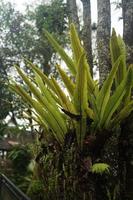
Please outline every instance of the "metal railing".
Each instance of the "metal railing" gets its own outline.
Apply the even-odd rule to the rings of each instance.
[[[32,200],[28,197],[18,188],[4,175],[2,174],[0,174],[0,200]]]

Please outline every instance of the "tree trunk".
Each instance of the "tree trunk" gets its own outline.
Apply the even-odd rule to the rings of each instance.
[[[109,50],[109,42],[110,38],[111,22],[111,15],[110,0],[99,0],[97,1],[98,17],[98,21],[97,34],[97,38],[98,56],[99,70],[100,80],[100,84],[104,81],[107,76],[108,72],[109,73],[111,66],[110,67]]]
[[[133,113],[130,114],[130,115],[124,122],[121,126],[122,131],[121,132],[119,143],[119,163],[120,181],[120,199],[123,200],[132,200],[133,198],[133,122]]]
[[[120,163],[119,165],[121,174],[120,172],[120,196],[121,200],[132,200],[133,198],[133,112],[132,112],[122,125],[122,131],[120,141]],[[127,63],[128,65],[132,63],[133,63],[133,0],[122,0],[123,21],[123,36],[127,49]]]
[[[90,66],[91,72],[93,71],[93,63],[92,48],[92,35],[91,20],[91,7],[90,0],[81,0],[83,5],[83,24],[84,22],[83,31],[83,40],[85,49],[87,53],[87,60]]]
[[[80,27],[78,15],[77,8],[76,0],[67,0],[67,4],[69,17],[69,23],[74,23],[76,27],[78,32],[80,31]]]
[[[133,63],[133,0],[122,0],[122,4],[123,16],[123,37],[125,42],[127,46],[127,54],[128,52],[127,59],[127,63],[129,64]]]

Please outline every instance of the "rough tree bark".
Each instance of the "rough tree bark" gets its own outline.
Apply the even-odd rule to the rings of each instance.
[[[78,32],[80,31],[80,27],[78,15],[77,8],[76,0],[67,0],[67,4],[69,19],[69,23],[74,23],[76,27]]]
[[[127,59],[127,63],[129,64],[133,63],[133,0],[122,0],[122,4],[123,16],[123,37],[125,42],[127,46],[127,54],[128,52]]]
[[[133,113],[131,113],[129,117],[122,123],[121,128],[121,134],[119,140],[119,166],[120,184],[120,199],[123,200],[132,200],[133,198]]]
[[[119,149],[120,160],[119,158],[120,164],[119,162],[120,174],[120,199],[123,200],[132,200],[133,198],[133,112],[132,112],[129,117],[125,120],[121,127],[122,131],[121,132],[119,144],[120,148]],[[123,21],[123,36],[127,49],[127,65],[131,65],[129,64],[133,63],[133,0],[122,0]]]
[[[99,70],[100,78],[100,84],[104,81],[106,77],[110,70],[111,66],[110,67],[109,50],[109,41],[110,37],[111,23],[111,15],[110,0],[99,0],[97,1],[98,17],[97,35],[97,39],[98,55]]]
[[[87,55],[87,60],[90,66],[91,72],[93,71],[93,63],[92,48],[92,35],[91,20],[91,7],[90,0],[81,0],[83,5],[83,24],[84,22],[83,29],[83,36],[82,34],[83,38],[84,45]]]

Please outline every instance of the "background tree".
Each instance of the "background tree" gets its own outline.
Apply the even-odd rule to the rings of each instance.
[[[133,169],[132,165],[133,155],[133,111],[128,118],[121,124],[121,132],[119,142],[119,152],[120,158],[119,162],[120,168],[119,167],[120,179],[120,199],[122,200],[127,199],[131,200],[133,196]],[[127,56],[127,62],[128,66],[133,63],[133,17],[133,1],[131,0],[122,0],[123,23],[123,38],[125,42],[126,46]]]
[[[83,5],[83,32],[82,36],[84,44],[85,49],[87,53],[87,60],[90,66],[91,71],[93,74],[92,70],[93,72],[93,63],[92,48],[92,33],[91,18],[91,4],[90,0],[81,0]]]
[[[125,42],[127,46],[128,58],[128,62],[129,64],[133,63],[133,1],[131,0],[122,0],[122,4],[123,20],[123,37]]]
[[[0,38],[1,44],[0,48],[1,50],[1,62],[5,67],[6,70],[11,69],[12,64],[19,62],[24,56],[34,62],[39,63],[40,67],[45,68],[45,63],[51,62],[51,58],[54,52],[53,48],[50,48],[43,35],[43,30],[44,28],[55,34],[61,43],[65,44],[66,30],[66,9],[65,5],[62,0],[59,1],[55,0],[48,4],[41,4],[36,6],[35,9],[31,7],[31,9],[27,9],[25,14],[23,14],[15,10],[11,3],[5,3],[1,0],[0,11],[0,24],[1,34]],[[46,72],[46,68],[44,71]]]
[[[50,71],[50,67],[49,62],[50,62],[53,55],[55,55],[55,51],[49,45],[47,41],[44,37],[43,30],[44,32],[44,29],[48,30],[55,35],[58,39],[63,45],[64,47],[66,44],[66,34],[67,24],[66,19],[67,15],[66,10],[66,4],[62,1],[64,0],[55,0],[48,4],[41,4],[36,7],[32,14],[32,18],[35,22],[39,38],[39,42],[38,49],[39,50],[38,54],[41,52],[43,59],[43,64],[42,68],[44,68],[45,73],[47,68],[48,72],[47,70],[47,75]]]
[[[0,69],[0,109],[1,107],[0,112],[0,140],[2,136],[3,138],[3,136],[5,132],[5,130],[7,126],[6,122],[4,121],[7,116],[9,113],[12,107],[11,104],[12,98],[11,94],[8,89],[8,82],[7,75],[3,69]]]
[[[78,12],[76,0],[67,0],[67,7],[68,13],[69,23],[74,23],[76,27],[78,32],[80,32],[80,25],[79,21]]]
[[[97,34],[97,41],[98,59],[99,72],[100,78],[100,83],[102,83],[105,79],[110,70],[109,47],[110,32],[111,28],[111,13],[110,4],[110,0],[99,0],[97,1],[98,17]]]
[[[49,64],[50,62],[52,66],[54,60],[54,56],[56,57],[55,51],[50,46],[45,38],[44,39],[43,30],[44,28],[55,34],[60,42],[65,45],[66,37],[66,12],[65,5],[62,0],[59,1],[55,0],[50,4],[42,4],[38,5],[33,9],[31,6],[29,10],[28,7],[25,13],[21,13],[15,9],[11,3],[2,1],[0,3],[0,28],[1,32],[0,39],[0,57],[1,79],[1,100],[2,111],[1,116],[6,112],[6,113],[5,118],[10,112],[11,120],[16,126],[17,121],[14,119],[17,113],[21,114],[21,109],[19,102],[21,102],[15,98],[17,97],[12,97],[12,102],[11,99],[11,94],[4,85],[3,81],[7,80],[7,74],[15,76],[15,72],[12,68],[14,64],[21,63],[24,67],[25,63],[21,61],[23,57],[24,57],[32,61],[37,63],[45,72],[47,74],[51,73],[51,68]],[[4,104],[7,108],[7,103],[9,100],[13,104],[8,105],[9,109],[7,113]]]

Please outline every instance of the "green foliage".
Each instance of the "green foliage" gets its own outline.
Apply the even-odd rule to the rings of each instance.
[[[11,111],[11,106],[10,102],[12,101],[12,97],[10,91],[8,89],[8,85],[7,87],[8,82],[5,72],[1,67],[0,72],[0,108],[1,106],[0,115],[0,123],[2,123],[2,120],[6,118],[6,117],[9,113],[10,109]]]
[[[36,7],[35,13],[36,13],[35,17],[36,19],[36,26],[41,34],[43,32],[43,28],[45,28],[51,32],[52,32],[61,36],[62,34],[62,37],[66,29],[66,19],[67,15],[66,10],[66,4],[62,1],[64,0],[54,0],[47,4],[42,4]]]
[[[26,147],[28,146],[22,146],[18,145],[20,146],[15,146],[12,150],[9,155],[9,159],[12,161],[14,170],[20,174],[25,174],[27,171],[28,164],[30,163],[31,158],[31,154],[28,148]]]
[[[35,32],[32,26],[28,23],[26,23],[25,16],[21,13],[15,10],[12,4],[8,2],[1,1],[0,4],[0,22],[1,34],[0,39],[1,43],[0,47],[1,51],[0,55],[2,67],[3,68],[10,70],[10,67],[15,63],[20,61],[20,58],[26,54],[28,55],[29,54],[27,49],[31,50],[33,48],[33,45],[31,48],[31,44],[34,45],[33,38],[32,40],[31,34],[34,38]],[[32,54],[32,53],[30,50],[30,54]],[[21,34],[21,38],[20,36]]]
[[[20,99],[12,94],[8,89],[8,80],[7,75],[12,76],[16,79],[16,76],[12,66],[17,63],[21,62],[22,57],[26,57],[33,62],[38,63],[41,68],[48,75],[52,70],[49,64],[50,62],[54,62],[54,58],[52,58],[53,54],[55,55],[55,53],[49,44],[47,40],[42,37],[42,29],[45,28],[54,33],[60,42],[64,45],[67,44],[63,41],[66,41],[66,35],[65,31],[67,22],[64,20],[66,19],[65,4],[61,1],[57,1],[55,0],[48,4],[42,3],[40,5],[36,5],[34,9],[32,5],[26,9],[25,13],[20,12],[15,9],[14,5],[7,1],[6,2],[2,0],[0,3],[0,28],[1,32],[0,37],[0,94],[0,105],[1,109],[0,116],[0,123],[3,124],[3,121],[10,112],[11,119],[16,126],[17,122],[12,120],[15,119],[22,114],[22,110],[25,107],[20,104]],[[24,61],[21,65],[25,65]]]
[[[25,73],[20,67],[16,66],[17,71],[25,84],[18,84],[15,82],[10,83],[10,88],[18,94],[27,105],[32,107],[33,115],[33,120],[37,122],[43,129],[43,132],[38,140],[40,147],[35,159],[36,163],[36,171],[44,185],[44,193],[48,195],[47,200],[54,193],[57,199],[72,199],[76,196],[77,199],[86,199],[90,197],[88,189],[91,184],[92,175],[98,177],[98,173],[103,175],[109,172],[109,166],[103,162],[94,164],[100,156],[107,140],[116,132],[114,130],[118,128],[120,123],[130,114],[133,109],[133,101],[131,97],[133,74],[133,68],[132,64],[128,69],[121,63],[125,63],[125,51],[116,57],[112,58],[113,62],[111,71],[107,78],[100,88],[91,76],[89,66],[87,63],[85,51],[81,44],[73,24],[70,27],[71,45],[73,50],[73,54],[72,58],[69,56],[49,32],[45,31],[45,35],[49,41],[64,61],[67,67],[68,73],[59,65],[56,66],[65,87],[65,91],[60,83],[52,76],[47,76],[35,65],[29,61],[25,60],[27,67],[31,69],[34,75],[32,78]],[[121,49],[123,42],[115,34],[115,40],[120,40],[120,42],[115,43],[116,47],[112,47],[112,57],[114,57],[116,49]],[[124,70],[125,73],[122,78],[118,76],[120,70]],[[113,87],[117,80],[116,88]],[[114,45],[114,41],[111,37],[111,41]],[[35,180],[39,180],[37,178],[35,175]],[[30,91],[32,95],[28,95]]]
[[[101,174],[105,173],[109,173],[109,170],[110,166],[108,164],[104,163],[96,163],[92,165],[92,172],[94,173]]]
[[[35,59],[33,58],[36,62],[37,59],[40,66],[41,63],[41,67],[45,72],[48,75],[51,71],[51,66],[48,64],[54,62],[56,57],[55,52],[51,47],[48,42],[43,36],[43,30],[44,28],[53,33],[63,46],[65,46],[66,45],[67,37],[65,30],[66,30],[67,24],[66,18],[67,18],[66,8],[66,4],[61,0],[53,0],[47,3],[41,3],[35,7],[35,9],[32,8],[32,4],[30,8],[28,8],[27,13],[26,19],[27,19],[36,26],[34,27],[36,28],[32,27],[35,32],[36,35],[34,39],[36,42],[33,41],[33,45],[35,43],[33,51]],[[34,37],[31,34],[32,38]]]
[[[0,54],[0,109],[1,107],[0,112],[0,135],[2,136],[4,133],[5,128],[6,130],[6,126],[7,126],[5,121],[4,121],[7,116],[8,116],[10,111],[12,111],[12,103],[11,103],[13,99],[12,94],[9,90],[8,86],[9,82],[7,75],[7,74],[4,63],[3,58],[2,56],[2,59]]]
[[[65,6],[63,2],[54,0],[48,5],[43,3],[35,6],[35,9],[31,8],[32,11],[29,10],[30,8],[26,10],[25,14],[15,10],[15,9],[11,3],[2,1],[0,3],[0,24],[1,32],[0,39],[1,43],[0,47],[1,51],[0,55],[1,65],[10,70],[10,67],[15,63],[20,62],[22,56],[30,59],[30,60],[38,62],[42,69],[45,69],[48,73],[48,66],[43,66],[48,63],[51,59],[53,52],[52,48],[51,48],[46,40],[42,39],[42,29],[45,28],[51,32],[55,33],[61,43],[63,43],[63,39],[61,40],[61,36],[65,38],[65,32],[64,32],[66,25],[65,19],[66,17],[65,10]]]
[[[100,89],[93,80],[90,76],[89,67],[86,61],[86,57],[82,46],[81,45],[75,29],[73,25],[71,25],[71,39],[73,51],[75,55],[75,59],[78,59],[78,53],[79,51],[83,52],[79,58],[78,63],[70,58],[69,57],[55,40],[49,33],[45,31],[45,33],[48,39],[59,53],[63,59],[70,70],[76,74],[72,74],[74,82],[71,80],[69,85],[67,81],[71,78],[65,73],[61,73],[61,67],[60,72],[63,83],[68,86],[66,88],[70,93],[70,87],[72,87],[71,96],[68,98],[61,88],[58,82],[52,77],[48,78],[34,65],[28,62],[29,67],[32,69],[35,74],[35,84],[31,82],[31,81],[24,72],[17,67],[16,68],[19,74],[27,85],[34,96],[34,99],[30,96],[26,92],[20,85],[15,84],[10,86],[14,91],[21,95],[24,101],[34,108],[37,117],[36,121],[39,121],[48,132],[49,126],[52,131],[52,133],[59,143],[63,144],[65,136],[67,132],[69,127],[67,121],[72,118],[73,125],[76,130],[77,140],[80,147],[82,147],[84,139],[87,133],[86,124],[87,126],[87,119],[91,118],[93,122],[90,127],[90,131],[94,134],[99,130],[112,128],[114,124],[115,112],[116,114],[124,117],[118,117],[121,119],[126,116],[131,112],[132,108],[126,104],[126,110],[124,106],[124,112],[119,108],[123,103],[123,99],[126,93],[129,93],[129,105],[132,105],[132,101],[130,98],[131,94],[127,91],[132,88],[133,69],[131,65],[128,71],[127,69],[125,75],[120,83],[112,93],[112,86],[120,66],[121,61],[124,62],[125,56],[121,55],[118,58],[114,63],[112,67],[112,70]],[[63,114],[60,110],[60,105],[64,112]],[[126,67],[122,65],[121,68]],[[78,119],[75,119],[77,115]]]
[[[113,28],[112,35],[110,41],[110,47],[111,57],[112,65],[114,65],[114,64],[119,57],[122,56],[123,56],[123,59],[120,61],[118,69],[116,74],[115,81],[116,86],[118,86],[124,78],[126,74],[126,50],[124,42],[119,34],[118,38],[115,31]]]
[[[84,168],[79,172],[80,161],[80,157],[76,152],[76,146],[73,144],[69,149],[69,145],[68,144],[63,148],[61,150],[55,141],[48,143],[41,141],[39,149],[36,155],[36,161],[34,167],[33,176],[30,182],[28,191],[28,195],[33,199],[37,199],[43,194],[42,200],[43,199],[72,199],[76,198],[77,199],[81,199],[83,198],[83,194],[82,192],[83,188],[81,187],[82,179],[82,175],[85,174],[84,169]],[[43,190],[37,193],[38,187],[35,187],[34,183],[39,183],[38,179],[42,184],[43,182]],[[41,155],[40,159],[38,161],[38,157]],[[82,163],[82,167],[84,167],[84,163]]]
[[[11,162],[11,173],[8,175],[9,177],[13,182],[16,185],[24,192],[26,192],[29,185],[29,181],[26,180],[26,175],[27,177],[29,173],[28,170],[28,166],[31,161],[32,157],[30,149],[28,145],[23,146],[19,145],[17,145],[13,147],[8,156],[8,158]]]
[[[32,180],[32,181],[29,188],[28,187],[27,195],[31,197],[33,199],[31,200],[42,199],[43,200],[44,198],[44,194],[43,187],[44,187],[42,182],[38,180]]]

